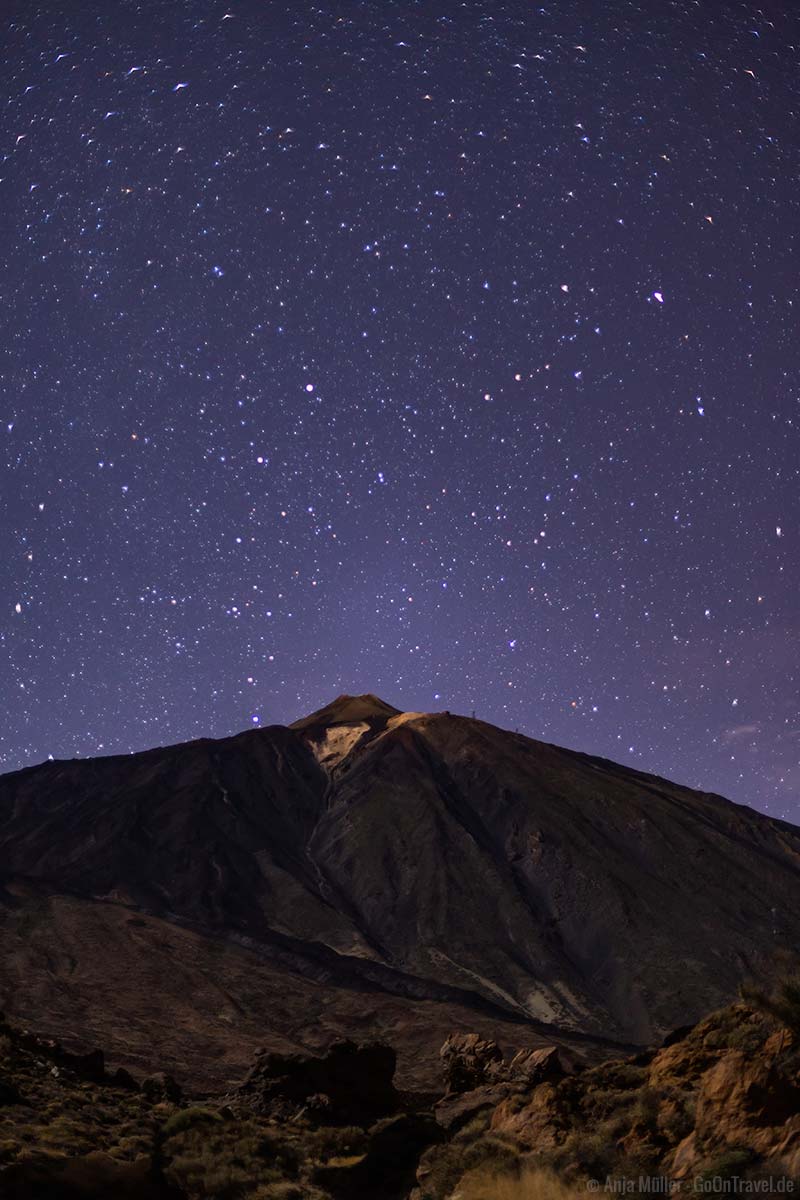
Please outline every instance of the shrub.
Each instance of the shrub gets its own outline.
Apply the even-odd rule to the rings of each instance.
[[[164,1170],[166,1178],[194,1200],[237,1200],[241,1197],[252,1197],[256,1189],[268,1185],[292,1182],[297,1175],[297,1157],[292,1149],[251,1121],[233,1122],[204,1118],[190,1124],[166,1142]]]
[[[363,1129],[355,1126],[341,1126],[337,1127],[323,1127],[309,1132],[303,1143],[309,1156],[324,1162],[333,1159],[345,1158],[361,1154],[366,1150],[367,1137]]]
[[[647,1068],[637,1064],[619,1060],[612,1060],[601,1064],[586,1073],[586,1082],[592,1087],[596,1087],[600,1090],[607,1089],[618,1091],[632,1090],[641,1086],[648,1074]]]
[[[470,1143],[478,1138],[488,1130],[491,1114],[491,1110],[487,1108],[479,1112],[457,1131],[454,1141],[462,1143]]]
[[[642,1126],[653,1131],[655,1130],[660,1106],[660,1100],[658,1092],[650,1087],[642,1087],[637,1094],[634,1112],[636,1121]]]
[[[603,1088],[588,1092],[581,1105],[584,1114],[595,1119],[628,1113],[636,1102],[636,1092],[622,1091],[611,1088]]]
[[[460,1141],[461,1130],[459,1136],[451,1142],[443,1146],[434,1148],[434,1152],[425,1157],[425,1164],[428,1168],[421,1187],[422,1200],[443,1200],[451,1195],[464,1177],[476,1172],[483,1179],[499,1176],[514,1175],[518,1167],[520,1155],[517,1147],[509,1141],[495,1135],[483,1135],[472,1141]]]
[[[760,1016],[745,1022],[732,1031],[728,1039],[728,1046],[733,1049],[739,1050],[749,1056],[756,1054],[761,1048],[769,1032],[764,1016]]]
[[[716,1178],[726,1179],[737,1175],[748,1167],[754,1157],[753,1152],[748,1148],[731,1147],[720,1153],[717,1157],[707,1160],[699,1174],[701,1180],[708,1180]]]
[[[659,1131],[665,1136],[670,1144],[675,1144],[680,1141],[692,1131],[695,1125],[695,1114],[696,1102],[693,1096],[670,1089],[665,1096],[665,1101],[659,1113],[658,1124]]]
[[[195,1106],[175,1112],[166,1122],[163,1127],[163,1137],[167,1139],[183,1132],[199,1124],[207,1122],[214,1122],[219,1123],[222,1119],[218,1113],[210,1109],[200,1106]]]
[[[800,1034],[800,967],[794,967],[790,972],[785,974],[770,988],[764,989],[754,983],[744,984],[740,987],[740,993],[744,1001],[773,1018],[793,1032]]]
[[[463,1179],[454,1195],[454,1200],[517,1200],[575,1200],[579,1193],[578,1189],[570,1186],[553,1173],[539,1169],[529,1169],[515,1175],[488,1175],[474,1174]]]
[[[603,1178],[614,1171],[618,1154],[613,1145],[602,1131],[590,1132],[581,1129],[572,1133],[558,1150],[557,1157],[566,1166],[577,1167],[580,1173],[591,1178]]]

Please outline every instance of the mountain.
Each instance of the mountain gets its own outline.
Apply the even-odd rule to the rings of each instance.
[[[0,778],[0,1008],[77,1045],[103,1044],[118,1063],[144,1069],[157,1062],[185,1080],[212,1087],[238,1079],[256,1047],[320,1050],[341,1036],[380,1038],[398,1047],[400,1082],[424,1086],[437,1070],[437,1050],[449,1032],[483,1032],[518,1048],[581,1040],[588,1053],[644,1043],[730,999],[743,977],[760,972],[776,950],[796,947],[800,933],[800,830],[723,799],[449,713],[403,713],[372,695],[343,697],[299,722],[124,756],[44,764]]]

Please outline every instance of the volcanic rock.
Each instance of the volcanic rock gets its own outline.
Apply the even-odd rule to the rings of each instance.
[[[518,1051],[507,1065],[503,1073],[509,1080],[524,1087],[531,1088],[546,1080],[557,1080],[575,1068],[574,1058],[565,1065],[564,1052],[555,1045],[539,1049]]]
[[[234,1096],[258,1113],[267,1114],[277,1108],[283,1113],[285,1101],[322,1110],[329,1121],[369,1124],[398,1108],[398,1096],[393,1084],[397,1056],[392,1048],[378,1044],[358,1045],[347,1040],[332,1046],[324,1056],[282,1055],[262,1050]]]
[[[450,1135],[474,1119],[478,1114],[487,1110],[495,1110],[515,1089],[507,1082],[480,1085],[471,1090],[449,1093],[434,1105],[434,1113],[437,1124]]]
[[[0,1107],[7,1105],[22,1103],[22,1098],[16,1085],[4,1079],[0,1078]]]
[[[427,1113],[409,1114],[403,1113],[378,1123],[368,1131],[368,1145],[365,1153],[346,1162],[318,1167],[313,1176],[314,1181],[324,1187],[338,1200],[405,1200],[414,1182],[421,1151],[442,1140],[442,1131]]]
[[[482,1038],[477,1034],[462,1034],[449,1037],[440,1050],[448,1093],[461,1093],[474,1090],[486,1083],[491,1076],[492,1067],[502,1063],[503,1055],[496,1042]]]

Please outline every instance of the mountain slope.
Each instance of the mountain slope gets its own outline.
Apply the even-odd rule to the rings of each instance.
[[[460,1029],[469,1014],[516,1029],[526,1027],[533,1044],[543,1026],[628,1043],[641,1043],[730,999],[739,980],[800,935],[800,831],[722,799],[451,714],[403,714],[373,696],[343,697],[300,722],[128,756],[44,765],[0,778],[0,953],[6,969],[0,979],[0,1006],[44,1021],[75,992],[82,998],[86,1029],[93,1029],[85,987],[102,952],[102,936],[88,931],[100,913],[137,913],[196,940],[181,963],[182,987],[163,986],[174,1009],[184,1001],[223,1061],[237,1025],[296,1044],[312,987],[327,1015],[307,1044],[341,1034],[386,1032],[389,1008],[413,1047],[415,1027],[422,1036],[421,1060],[442,1040],[440,1025],[430,1038],[415,1004],[451,1014]],[[129,937],[114,950],[133,989],[139,975],[157,989],[147,950]],[[192,997],[193,960],[215,960],[215,984],[229,999]],[[169,1004],[148,1017],[146,1004],[139,1015],[138,1043],[146,1047],[148,1019],[169,1037]],[[58,959],[59,923],[69,901],[73,966]],[[259,963],[260,983],[248,992],[246,954]],[[32,923],[41,952],[37,959],[20,930]],[[120,1023],[133,1002],[130,995],[117,1003]],[[96,1032],[113,1042],[112,1017]]]

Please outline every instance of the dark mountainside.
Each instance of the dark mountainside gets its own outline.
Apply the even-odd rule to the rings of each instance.
[[[399,1083],[428,1086],[438,1071],[438,1049],[449,1032],[481,1032],[517,1049],[561,1041],[598,1054],[651,1040],[731,999],[742,978],[759,973],[778,948],[795,948],[800,937],[800,830],[725,800],[451,714],[401,713],[370,695],[341,698],[291,727],[273,726],[219,741],[203,740],[129,756],[45,764],[0,778],[0,1009],[75,1046],[104,1045],[112,1062],[143,1070],[165,1067],[188,1085],[219,1088],[240,1079],[256,1047],[322,1050],[341,1037],[384,1040],[397,1048]]]

